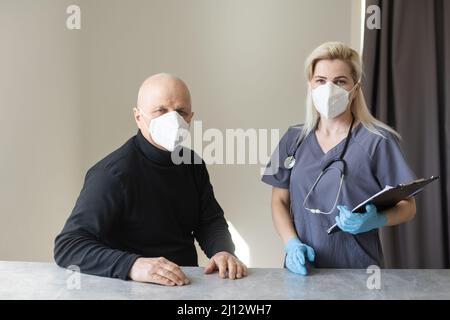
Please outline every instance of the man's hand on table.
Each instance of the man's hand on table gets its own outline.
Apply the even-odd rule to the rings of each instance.
[[[241,278],[247,276],[247,267],[237,257],[227,252],[223,251],[215,254],[210,260],[204,271],[207,275],[219,269],[219,275],[222,279],[227,277],[232,280]]]
[[[138,258],[134,263],[129,272],[129,276],[132,280],[140,282],[147,282],[170,286],[189,284],[189,280],[178,265],[162,257],[157,258]]]
[[[129,278],[134,281],[153,283],[170,286],[189,284],[189,280],[178,265],[170,261],[163,257],[157,258],[138,258],[134,263],[129,272]],[[210,260],[204,271],[207,275],[217,270],[218,270],[220,278],[238,279],[247,276],[247,267],[238,258],[227,252],[223,251],[215,254]]]

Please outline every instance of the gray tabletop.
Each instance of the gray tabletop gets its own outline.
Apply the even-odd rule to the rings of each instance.
[[[364,270],[326,269],[315,270],[307,277],[293,274],[284,269],[250,268],[248,277],[240,280],[220,279],[217,274],[203,275],[203,268],[187,267],[183,269],[191,281],[190,285],[179,287],[166,287],[158,285],[119,280],[81,274],[60,268],[53,263],[19,262],[0,262],[0,299],[178,299],[182,300],[203,299],[249,299],[253,300],[264,299],[450,299],[450,270],[396,270],[382,269],[379,274],[379,283],[371,277],[375,274],[369,274]],[[380,283],[379,290],[375,287]]]

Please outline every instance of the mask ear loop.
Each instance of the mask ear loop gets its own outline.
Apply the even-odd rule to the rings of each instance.
[[[150,120],[152,119],[147,115],[139,108],[137,108],[139,112],[140,115]]]
[[[152,119],[147,115],[139,108],[137,108],[139,113],[143,118],[147,118],[149,121],[148,126],[145,122],[144,120],[144,124],[146,125],[148,131],[151,131],[149,130],[150,128],[150,123]]]
[[[349,95],[355,93],[353,92],[357,92],[355,91],[360,88],[361,84],[360,79],[349,92]],[[355,99],[356,95],[352,97],[352,102]]]

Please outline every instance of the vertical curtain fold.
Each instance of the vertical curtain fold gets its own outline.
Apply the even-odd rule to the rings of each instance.
[[[372,30],[366,28],[364,38],[363,60],[364,66],[363,88],[368,105],[374,116],[396,129],[403,136],[402,145],[406,157],[415,173],[420,177],[439,175],[441,179],[431,185],[416,197],[417,207],[416,217],[410,222],[399,226],[384,228],[381,234],[387,268],[450,268],[450,202],[450,18],[450,2],[443,0],[366,0],[366,6],[377,5],[381,10],[381,28]]]

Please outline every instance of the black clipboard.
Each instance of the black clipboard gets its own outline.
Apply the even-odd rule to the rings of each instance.
[[[400,184],[395,187],[387,186],[382,190],[361,203],[354,208],[352,212],[356,213],[360,213],[365,211],[365,207],[367,204],[371,204],[375,205],[378,211],[382,211],[390,208],[396,205],[400,201],[414,196],[422,191],[426,185],[440,178],[437,176],[433,176],[427,179],[420,179],[409,182],[410,183]],[[328,235],[342,230],[335,224],[327,230]]]

